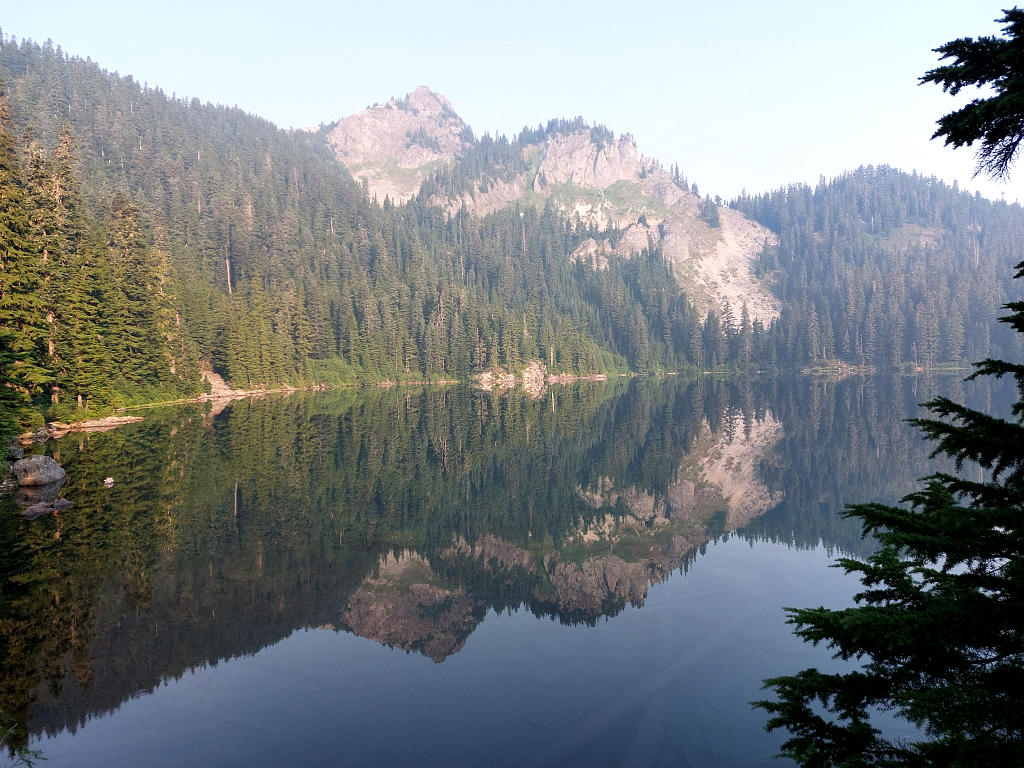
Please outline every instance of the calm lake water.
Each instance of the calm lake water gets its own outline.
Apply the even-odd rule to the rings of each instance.
[[[559,386],[538,399],[454,389],[308,393],[148,412],[143,422],[106,433],[68,436],[45,446],[69,471],[64,494],[75,506],[58,517],[24,522],[12,495],[0,500],[0,711],[25,729],[50,766],[277,766],[504,765],[769,766],[783,736],[763,732],[764,714],[749,707],[765,677],[834,664],[826,649],[809,647],[792,637],[781,606],[848,605],[859,584],[828,565],[838,554],[867,555],[857,524],[838,515],[846,503],[897,499],[937,465],[905,418],[921,414],[915,403],[943,393],[987,409],[1009,401],[1012,390],[960,384],[957,377],[726,381],[665,378]]]

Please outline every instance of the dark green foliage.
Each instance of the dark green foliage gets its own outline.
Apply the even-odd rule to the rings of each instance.
[[[7,768],[17,768],[21,766],[32,768],[39,761],[45,759],[39,750],[30,749],[20,743],[24,736],[17,724],[10,722],[8,717],[0,711],[0,754],[5,756]]]
[[[0,137],[0,194],[4,199],[4,262],[0,274],[0,315],[6,335],[2,374],[22,405],[50,406],[53,416],[101,410],[134,399],[167,398],[195,392],[199,376],[174,327],[173,299],[169,289],[172,279],[166,254],[155,246],[137,206],[115,194],[106,223],[90,219],[82,198],[76,144],[67,125],[62,126],[52,156],[30,137],[18,162],[15,143],[6,129]],[[11,411],[4,413],[4,424],[12,423]]]
[[[590,137],[599,152],[607,145],[615,140],[614,133],[604,125],[596,125],[590,128]]]
[[[412,143],[432,150],[440,155],[441,149],[437,140],[430,136],[422,127],[414,133],[410,132],[408,137]]]
[[[6,381],[4,386],[11,386],[30,397],[40,391],[48,378],[44,362],[47,333],[42,297],[44,285],[43,258],[39,244],[32,236],[29,207],[23,184],[23,173],[13,138],[8,131],[8,118],[3,85],[0,80],[0,327],[4,332],[5,361],[1,370]]]
[[[1024,545],[1024,366],[989,358],[977,365],[973,376],[1014,377],[1019,392],[1010,420],[985,414],[941,396],[925,404],[936,417],[912,420],[937,446],[934,452],[953,458],[958,472],[969,462],[985,471],[981,481],[943,472],[932,475],[923,489],[906,496],[904,508],[873,503],[849,507],[845,516],[862,519],[864,535],[874,534],[882,548],[865,561],[846,558],[838,562],[847,573],[857,573],[865,589],[856,596],[857,606],[843,610],[815,609],[788,610],[797,635],[814,644],[825,643],[842,661],[858,663],[854,670],[827,674],[814,669],[765,681],[779,698],[756,703],[772,714],[767,728],[785,728],[793,735],[783,744],[783,754],[806,766],[973,766],[1018,765],[1024,762]],[[921,736],[906,744],[888,738],[872,721],[879,711],[893,711],[919,728]],[[1011,314],[1001,319],[1024,334],[1024,301],[1006,304]],[[1024,261],[1017,268],[1017,278],[1024,278]]]
[[[718,209],[717,205],[708,197],[701,201],[699,213],[702,219],[710,226],[717,229],[720,225]]]
[[[0,328],[0,445],[6,445],[8,437],[18,432],[19,425],[17,417],[18,411],[28,404],[28,398],[18,386],[17,376],[17,364],[21,358],[14,347],[15,334]]]
[[[160,304],[162,275],[142,226],[141,215],[137,207],[121,196],[115,196],[111,206],[111,217],[108,224],[108,257],[111,268],[111,289],[107,305],[112,346],[115,353],[111,361],[118,374],[131,384],[156,383],[165,378],[169,367],[161,332],[161,316],[168,314]]]
[[[993,95],[972,100],[969,104],[940,118],[933,138],[944,137],[946,145],[957,148],[981,142],[978,153],[978,171],[997,178],[1006,178],[1024,137],[1024,100],[1020,97],[1024,90],[1024,10],[1015,8],[1003,11],[1004,16],[996,22],[1004,25],[1002,37],[991,36],[957,39],[935,49],[942,61],[949,59],[953,62],[933,69],[920,78],[921,83],[935,83],[954,96],[967,86],[991,89]]]

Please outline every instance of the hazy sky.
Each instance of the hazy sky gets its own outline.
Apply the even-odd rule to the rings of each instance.
[[[918,77],[938,62],[931,49],[953,38],[997,33],[1003,3],[960,0],[825,2],[768,1],[580,2],[517,0],[509,2],[264,2],[51,2],[5,2],[0,21],[4,34],[53,41],[65,50],[168,92],[240,107],[289,128],[329,122],[424,84],[446,95],[476,133],[515,133],[524,125],[578,115],[634,135],[641,152],[679,168],[704,191],[730,198],[742,190],[763,191],[796,181],[813,182],[865,164],[887,164],[942,178],[993,198],[1024,201],[1024,166],[1009,185],[971,178],[975,163],[971,150],[953,151],[930,139],[936,119],[974,95],[953,99],[934,86],[917,86]]]

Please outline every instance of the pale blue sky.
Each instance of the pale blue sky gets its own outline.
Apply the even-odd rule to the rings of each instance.
[[[634,135],[641,151],[668,165],[675,162],[703,191],[729,198],[743,190],[762,191],[795,181],[814,182],[862,164],[887,164],[940,177],[993,198],[1024,199],[1024,166],[1009,185],[971,179],[975,158],[970,150],[953,151],[930,139],[935,119],[960,103],[933,86],[917,86],[917,77],[937,63],[931,49],[953,38],[996,33],[1003,3],[962,0],[826,2],[568,2],[527,0],[500,4],[461,2],[318,2],[314,0],[227,2],[4,2],[0,22],[4,34],[53,41],[70,54],[90,57],[104,67],[177,94],[241,107],[285,127],[326,123],[424,84],[446,95],[474,131],[513,134],[524,125],[578,115]]]

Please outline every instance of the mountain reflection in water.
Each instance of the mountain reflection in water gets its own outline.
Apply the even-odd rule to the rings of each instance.
[[[0,500],[0,622],[3,626],[0,710],[35,734],[72,731],[189,670],[256,652],[306,627],[346,631],[441,662],[459,652],[490,611],[525,610],[563,623],[590,625],[647,601],[650,587],[689,567],[706,543],[738,529],[750,539],[867,552],[855,522],[836,516],[845,503],[899,496],[924,472],[927,448],[910,429],[893,428],[933,392],[964,394],[951,380],[886,379],[718,381],[669,378],[583,384],[554,389],[540,400],[516,392],[496,395],[462,389],[344,391],[236,401],[226,408],[178,407],[148,413],[145,421],[107,433],[68,436],[45,447],[68,469],[71,509],[53,518],[23,522],[12,497]]]

